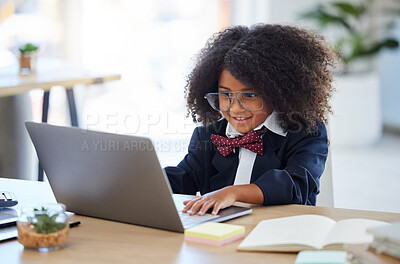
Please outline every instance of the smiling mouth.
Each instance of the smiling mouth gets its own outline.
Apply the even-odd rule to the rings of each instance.
[[[252,118],[250,117],[231,117],[234,119],[238,121],[241,121],[246,120]]]

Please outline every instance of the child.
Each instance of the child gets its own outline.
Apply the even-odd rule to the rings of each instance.
[[[330,67],[334,66],[334,54],[321,36],[313,35],[302,29],[290,26],[259,24],[249,28],[242,26],[234,26],[214,35],[200,53],[194,68],[188,78],[186,93],[188,110],[195,122],[202,122],[204,126],[196,128],[193,133],[187,154],[177,167],[166,167],[165,169],[174,193],[194,194],[199,190],[202,196],[185,202],[184,212],[201,215],[211,208],[213,214],[237,201],[247,203],[269,205],[294,203],[298,204],[315,205],[316,197],[319,192],[319,179],[324,170],[328,149],[327,131],[324,124],[327,113],[331,111],[328,101],[333,91]]]

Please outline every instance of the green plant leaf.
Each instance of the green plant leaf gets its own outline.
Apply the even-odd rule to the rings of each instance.
[[[391,39],[386,39],[382,41],[375,43],[368,49],[364,50],[363,54],[361,55],[373,55],[377,53],[383,48],[396,48],[399,46],[399,42],[397,40],[393,39],[389,38]]]
[[[333,24],[340,25],[347,29],[347,30],[353,34],[354,30],[347,21],[345,17],[332,14],[325,10],[326,9],[322,6],[318,6],[317,10],[305,13],[301,16],[303,18],[316,20],[318,24],[319,23],[321,27],[325,27]]]
[[[37,233],[53,233],[66,227],[66,223],[62,223],[56,222],[56,218],[57,218],[59,214],[58,213],[51,215],[49,215],[47,210],[46,210],[43,206],[41,210],[35,209],[37,208],[34,209],[35,215],[34,217],[28,217],[28,220],[30,224],[34,225]]]
[[[346,14],[352,15],[356,17],[358,17],[362,14],[363,10],[363,8],[352,4],[348,2],[336,2],[332,3],[332,5],[341,12],[345,13]]]
[[[58,215],[58,214],[59,213],[55,214],[50,217],[50,221],[53,222],[55,222],[56,219]]]
[[[38,50],[38,46],[35,45],[31,43],[28,43],[23,46],[24,47],[19,48],[19,51],[22,53],[28,52],[32,52]]]
[[[380,52],[383,48],[387,48],[391,49],[396,48],[400,45],[398,41],[394,39],[389,38],[382,41],[379,41],[372,44],[367,47],[362,40],[359,44],[354,44],[354,48],[352,54],[351,54],[343,59],[347,63],[359,57],[366,57],[373,56]]]

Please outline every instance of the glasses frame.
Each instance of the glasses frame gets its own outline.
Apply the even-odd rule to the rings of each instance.
[[[257,95],[258,94],[253,91],[241,91],[237,92],[232,92],[216,93],[207,93],[204,97],[208,102],[212,108],[218,111],[225,112],[229,111],[231,107],[232,103],[232,99],[234,99],[235,98],[242,108],[246,109],[248,111],[258,111],[264,108],[264,100],[261,99],[262,104],[260,108],[255,110],[250,110],[245,107],[242,103],[242,101],[237,98],[238,94],[245,93],[249,93],[249,92],[253,93]],[[229,101],[229,105],[227,110],[224,111],[213,106],[208,99],[207,95],[220,95],[228,97]],[[231,96],[235,93],[237,94],[233,96]],[[228,94],[229,94],[229,96],[225,95]]]

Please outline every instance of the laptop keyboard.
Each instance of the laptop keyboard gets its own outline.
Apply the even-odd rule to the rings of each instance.
[[[214,215],[207,213],[202,216],[197,215],[190,215],[187,213],[183,213],[182,211],[178,210],[178,213],[182,222],[183,226],[189,226],[197,224],[208,221],[214,219],[221,217],[218,215]]]

